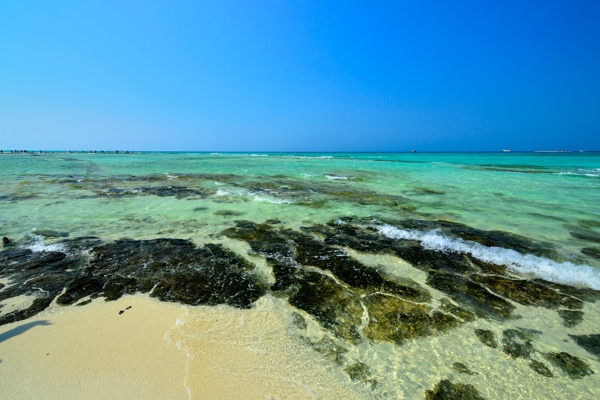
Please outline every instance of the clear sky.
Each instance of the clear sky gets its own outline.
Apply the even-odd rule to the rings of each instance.
[[[49,1],[7,0],[0,2],[0,149],[113,149],[215,151],[445,151],[573,149],[600,150],[600,1],[363,1],[124,1]]]

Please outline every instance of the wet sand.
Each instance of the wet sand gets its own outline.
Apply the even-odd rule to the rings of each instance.
[[[184,399],[357,398],[365,398],[361,388],[353,388],[342,374],[328,368],[326,363],[315,363],[313,350],[302,347],[288,335],[284,310],[280,310],[280,303],[268,297],[261,300],[256,309],[240,310],[226,306],[210,307],[184,307],[137,295],[110,302],[99,299],[84,307],[53,308],[33,318],[0,327],[0,391],[3,399]]]

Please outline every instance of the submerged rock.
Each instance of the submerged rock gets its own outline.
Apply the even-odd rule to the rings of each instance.
[[[575,298],[555,291],[534,281],[512,279],[496,276],[487,276],[475,275],[474,280],[483,284],[497,293],[518,303],[529,306],[539,306],[552,309],[562,306],[570,308],[579,309],[583,307],[583,302]]]
[[[583,311],[575,310],[565,310],[561,309],[556,311],[562,319],[564,326],[571,328],[579,324],[583,321],[583,317],[584,315]]]
[[[533,346],[531,343],[533,339],[539,336],[541,332],[532,330],[518,329],[508,329],[503,332],[503,338],[502,340],[504,353],[509,355],[513,358],[529,358],[533,350]]]
[[[474,331],[477,336],[483,344],[489,347],[493,348],[497,348],[498,345],[494,332],[493,332],[489,330],[479,329],[475,329]]]
[[[344,370],[349,376],[351,380],[355,381],[359,381],[365,383],[373,385],[373,386],[377,384],[376,380],[371,378],[371,373],[370,369],[368,365],[360,361],[347,366]]]
[[[305,338],[304,339],[313,349],[322,354],[324,358],[337,364],[342,365],[345,363],[345,356],[348,352],[348,349],[338,344],[330,338],[325,337],[320,340],[315,342],[309,340]]]
[[[535,360],[531,360],[529,364],[530,368],[537,373],[543,376],[548,377],[553,377],[553,375],[549,368],[544,364],[541,362]]]
[[[433,390],[427,390],[425,394],[425,400],[484,400],[475,387],[469,384],[465,384],[459,383],[455,384],[448,380],[444,379],[435,386]]]
[[[572,379],[580,379],[586,376],[590,375],[594,373],[586,362],[576,357],[564,352],[558,353],[547,353],[544,357],[554,365],[562,370]]]
[[[355,343],[361,340],[358,330],[360,326],[363,309],[359,297],[355,294],[337,283],[331,278],[317,272],[300,269],[296,269],[293,276],[286,275],[284,280],[292,282],[294,294],[289,297],[289,303],[313,316],[316,320],[339,337]],[[279,267],[274,271],[278,280],[290,271]]]
[[[401,344],[408,340],[431,335],[437,332],[441,332],[459,326],[462,322],[452,316],[436,311],[425,305],[412,303],[402,299],[388,295],[380,294],[375,294],[364,297],[363,302],[367,308],[369,316],[369,324],[364,330],[365,335],[368,339],[389,341],[397,344]]]
[[[478,373],[471,371],[465,364],[458,362],[456,362],[452,364],[452,368],[461,373],[463,373],[469,375],[474,375]]]
[[[578,345],[582,347],[590,353],[599,357],[600,357],[600,334],[591,334],[587,335],[569,335]]]
[[[462,276],[448,273],[432,273],[427,279],[427,283],[434,288],[447,294],[454,300],[468,307],[475,313],[481,317],[489,317],[500,320],[510,318],[515,307],[510,303],[504,299],[491,293],[485,287]]]
[[[586,247],[581,250],[581,253],[591,258],[593,258],[597,260],[600,260],[600,248],[596,247]]]

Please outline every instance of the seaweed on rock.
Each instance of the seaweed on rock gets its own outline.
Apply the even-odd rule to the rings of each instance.
[[[455,383],[445,379],[436,384],[433,390],[427,390],[425,394],[425,400],[484,400],[475,387],[469,384]]]
[[[588,335],[569,335],[576,343],[590,353],[596,356],[600,357],[600,334],[590,334]]]
[[[12,248],[0,252],[0,277],[10,277],[11,285],[0,292],[0,301],[21,295],[34,296],[34,300],[30,307],[0,316],[0,325],[32,317],[49,306],[55,298],[58,305],[72,305],[87,297],[104,297],[108,300],[115,300],[126,294],[151,292],[152,296],[163,300],[195,305],[202,304],[210,305],[225,304],[241,308],[248,308],[268,290],[252,273],[254,266],[221,245],[209,244],[197,249],[191,241],[177,239],[133,240],[126,239],[104,244],[93,236],[79,239],[70,239],[62,243],[63,251],[46,251],[34,252],[28,249]]]
[[[572,379],[580,379],[585,377],[594,373],[586,362],[565,352],[558,353],[546,353],[545,358],[568,375]]]

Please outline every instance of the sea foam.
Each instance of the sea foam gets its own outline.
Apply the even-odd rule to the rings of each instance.
[[[42,252],[61,251],[65,251],[65,246],[61,244],[44,244],[44,237],[40,235],[29,234],[30,242],[20,247],[28,249],[34,252]]]
[[[587,287],[600,291],[600,273],[591,266],[583,265],[576,265],[570,262],[558,262],[530,254],[522,254],[514,250],[498,247],[488,247],[478,243],[457,238],[452,238],[442,233],[438,230],[433,230],[425,232],[411,229],[400,229],[387,224],[376,226],[380,233],[388,238],[414,240],[419,241],[424,248],[437,251],[463,253],[468,254],[482,261],[498,265],[504,265],[510,270],[524,274],[532,274],[552,282]]]

